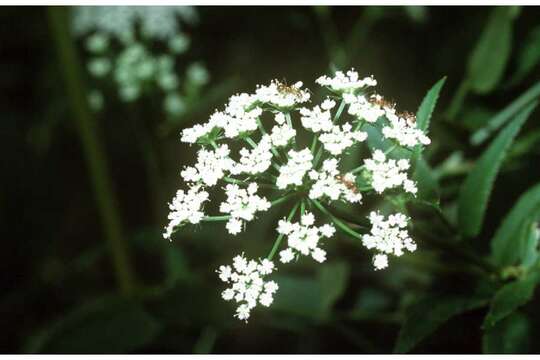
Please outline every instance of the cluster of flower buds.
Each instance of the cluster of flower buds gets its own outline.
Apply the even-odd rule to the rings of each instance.
[[[222,266],[218,271],[220,278],[233,286],[222,293],[222,298],[238,302],[236,316],[245,321],[258,303],[269,307],[279,284],[265,279],[275,268],[273,258],[279,253],[279,261],[284,264],[308,256],[317,262],[322,263],[330,256],[324,248],[324,242],[333,238],[338,229],[358,240],[366,249],[372,251],[374,269],[382,269],[388,266],[388,255],[400,256],[406,251],[413,252],[417,247],[407,231],[409,217],[399,212],[383,215],[375,211],[368,217],[371,227],[369,232],[361,233],[334,213],[333,206],[337,203],[362,204],[363,195],[386,196],[389,191],[405,196],[416,196],[416,183],[408,177],[409,159],[395,158],[394,149],[429,144],[429,140],[416,125],[413,114],[397,112],[395,106],[369,90],[378,84],[373,77],[360,78],[353,69],[345,73],[337,71],[334,77],[323,76],[315,81],[331,93],[318,105],[308,107],[312,94],[299,82],[291,85],[275,80],[266,86],[260,86],[251,94],[243,93],[232,96],[223,111],[216,111],[207,122],[183,130],[181,136],[183,142],[200,146],[195,165],[183,167],[181,174],[188,191],[180,190],[170,205],[169,225],[165,229],[164,237],[168,238],[183,225],[222,220],[230,234],[238,234],[271,207],[289,207],[289,212],[276,225],[277,238],[265,259],[259,260],[246,260],[243,254],[234,259],[234,272],[230,266]],[[348,168],[345,160],[354,147],[365,146],[369,135],[365,128],[368,124],[379,130],[379,137],[394,144],[386,149],[371,148],[371,154],[354,168]],[[204,205],[210,200],[208,192],[213,188],[225,191],[226,199],[219,207],[221,215],[204,214]],[[307,135],[309,142],[302,144],[300,134]]]

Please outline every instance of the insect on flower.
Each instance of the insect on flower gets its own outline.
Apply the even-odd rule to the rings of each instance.
[[[269,85],[258,85],[254,93],[243,93],[232,96],[223,111],[216,111],[207,122],[182,131],[181,141],[200,147],[196,163],[183,169],[181,175],[188,190],[179,190],[170,206],[169,223],[163,235],[167,239],[184,226],[207,222],[224,222],[228,233],[235,235],[249,228],[249,223],[255,221],[272,207],[289,208],[285,214],[276,224],[276,239],[273,245],[268,244],[269,252],[264,258],[249,260],[243,254],[234,258],[232,266],[222,266],[218,271],[220,278],[232,286],[221,294],[224,300],[237,302],[236,317],[246,322],[257,303],[267,308],[278,294],[278,284],[267,277],[276,270],[273,260],[277,253],[282,264],[309,258],[320,264],[333,255],[324,249],[324,243],[332,240],[338,229],[373,252],[373,265],[376,270],[388,267],[388,255],[400,256],[406,251],[414,251],[416,247],[407,230],[410,217],[397,211],[383,214],[373,210],[369,218],[372,225],[371,232],[360,233],[330,210],[335,203],[362,205],[362,192],[369,192],[384,199],[388,188],[404,197],[416,196],[416,183],[408,177],[409,159],[396,157],[391,153],[395,148],[429,144],[429,138],[416,126],[411,113],[396,113],[395,105],[379,95],[368,95],[368,90],[377,84],[373,76],[360,78],[355,70],[344,73],[338,71],[333,78],[322,76],[315,81],[333,94],[310,109],[303,105],[311,100],[312,94],[300,81],[291,86],[284,81],[273,80]],[[389,150],[369,147],[370,157],[360,160],[357,167],[351,169],[350,149],[366,145],[368,134],[362,127],[367,123],[377,128],[384,138],[394,144]],[[208,215],[204,208],[211,199],[210,191],[225,191],[226,199],[219,207],[220,214]],[[312,137],[311,146],[302,148],[296,138],[300,129]],[[367,186],[356,187],[359,182]]]

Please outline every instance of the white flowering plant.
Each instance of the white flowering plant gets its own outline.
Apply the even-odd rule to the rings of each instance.
[[[97,111],[103,107],[105,89],[112,78],[119,98],[122,102],[131,103],[150,93],[158,92],[163,99],[162,108],[170,120],[186,113],[190,101],[200,95],[203,87],[209,81],[209,75],[202,63],[196,61],[186,65],[183,77],[178,77],[177,60],[189,50],[191,40],[183,25],[195,26],[198,20],[196,8],[188,6],[147,6],[143,7],[129,6],[83,6],[73,8],[72,28],[75,36],[84,39],[85,48],[91,56],[85,67],[95,83],[94,88],[89,94],[88,100],[91,107]]]
[[[213,113],[207,122],[182,130],[181,141],[199,147],[194,165],[182,167],[181,176],[188,189],[179,190],[170,204],[169,222],[163,236],[169,240],[182,226],[204,222],[224,222],[228,233],[236,236],[271,207],[288,205],[289,211],[276,225],[277,238],[264,260],[248,260],[243,254],[234,258],[233,267],[223,265],[218,271],[220,279],[233,286],[222,293],[223,299],[239,303],[235,317],[247,321],[251,311],[258,303],[268,307],[280,285],[266,278],[275,270],[274,260],[283,264],[309,257],[322,264],[329,256],[323,244],[333,239],[337,229],[360,242],[373,253],[373,265],[376,270],[387,268],[390,255],[398,256],[415,251],[417,245],[408,233],[410,218],[403,212],[403,206],[386,215],[374,209],[369,215],[370,229],[361,228],[342,219],[331,210],[337,204],[362,204],[363,195],[372,195],[393,198],[415,197],[418,188],[409,175],[410,157],[394,158],[398,149],[405,150],[405,154],[413,154],[416,148],[431,143],[425,133],[416,126],[414,114],[398,111],[395,105],[372,90],[378,84],[373,76],[362,78],[354,69],[344,72],[337,71],[333,77],[321,76],[315,82],[329,92],[319,105],[312,105],[312,93],[299,82],[291,85],[275,80],[268,85],[259,85],[253,94],[243,93],[232,96],[223,110]],[[347,168],[345,160],[351,155],[353,149],[364,146],[369,136],[364,126],[372,126],[392,145],[386,149],[376,149],[353,168]],[[226,200],[219,205],[219,214],[209,215],[205,208],[211,201],[210,190],[224,190]],[[308,143],[302,143],[300,133],[307,133],[311,138]]]

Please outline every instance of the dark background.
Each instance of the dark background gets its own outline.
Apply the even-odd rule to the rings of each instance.
[[[135,111],[143,127],[153,140],[159,160],[159,190],[148,178],[146,165],[132,128],[132,115],[121,102],[110,101],[103,112],[93,117],[105,154],[125,237],[138,282],[152,287],[163,282],[171,265],[177,274],[169,289],[154,296],[138,295],[129,300],[118,300],[116,282],[81,143],[78,136],[45,7],[1,7],[0,12],[0,98],[1,168],[0,217],[2,224],[0,315],[3,324],[0,336],[0,352],[194,352],[240,353],[391,352],[399,329],[402,309],[411,291],[433,285],[432,275],[397,262],[395,270],[373,273],[368,255],[338,240],[331,249],[332,257],[346,263],[350,274],[346,289],[334,306],[329,320],[322,321],[284,310],[256,311],[247,325],[233,319],[233,305],[220,300],[221,287],[213,270],[242,250],[254,255],[267,250],[273,237],[272,218],[250,228],[242,239],[231,238],[220,225],[211,225],[184,232],[170,243],[159,236],[166,221],[167,203],[180,185],[180,166],[193,161],[193,149],[179,142],[179,129],[203,121],[233,93],[247,91],[274,78],[285,78],[292,83],[301,79],[308,88],[318,76],[329,72],[330,64],[337,61],[323,39],[330,30],[318,11],[325,11],[338,39],[348,39],[358,21],[366,31],[349,41],[359,48],[356,54],[347,54],[351,46],[346,45],[343,63],[365,75],[374,74],[379,82],[378,91],[397,101],[400,108],[415,111],[427,90],[442,76],[448,77],[433,119],[441,119],[465,73],[467,60],[486,23],[491,7],[432,7],[424,9],[423,16],[413,17],[403,7],[367,8],[357,7],[334,7],[323,10],[306,7],[199,7],[200,24],[187,30],[193,42],[186,58],[203,60],[211,76],[207,91],[222,85],[223,89],[169,128],[150,100],[141,101]],[[504,84],[516,68],[516,54],[530,30],[539,24],[540,9],[525,6],[514,26],[512,55],[500,85],[491,94],[467,96],[466,106],[472,104],[492,113],[502,108],[540,78],[537,70],[513,87]],[[486,239],[520,193],[539,178],[538,153],[533,150],[522,159],[516,170],[505,172],[497,181],[485,227]],[[451,320],[417,348],[416,352],[481,352],[480,322],[485,310],[477,310]],[[466,124],[460,123],[434,130],[433,138],[438,150],[432,154],[431,164],[440,163],[454,148],[463,151],[466,157],[474,157],[482,150],[466,145],[470,130]],[[307,281],[316,277],[316,265],[294,265],[287,270]],[[345,316],[359,306],[369,314],[356,319]],[[80,307],[89,305],[93,309],[108,309],[103,313],[87,315]],[[46,346],[31,347],[39,336],[47,336]],[[75,43],[80,59],[86,57],[80,43]],[[457,179],[446,184],[450,198]],[[462,286],[461,279],[453,279],[446,286]],[[527,129],[535,128],[538,118],[532,118]],[[86,342],[94,336],[109,339]],[[304,289],[293,291],[301,298]],[[164,196],[164,202],[156,201],[156,196]],[[479,243],[480,252],[488,245]]]

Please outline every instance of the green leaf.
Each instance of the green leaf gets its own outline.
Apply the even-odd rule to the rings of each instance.
[[[530,301],[534,295],[534,291],[540,279],[540,274],[532,272],[528,274],[523,278],[505,285],[500,288],[496,293],[491,303],[490,309],[484,320],[483,327],[488,328],[492,327],[498,322],[506,317],[523,305]]]
[[[519,236],[521,229],[537,217],[540,213],[540,183],[538,183],[523,194],[505,217],[491,241],[491,258],[494,264],[501,266],[510,266],[523,261],[527,255],[528,251],[527,243],[528,241],[527,237]]]
[[[498,324],[486,331],[483,336],[483,353],[488,354],[505,354],[528,353],[529,335],[529,322],[526,316],[520,313],[514,313],[498,323]]]
[[[501,164],[506,154],[507,150],[523,124],[536,106],[536,102],[525,108],[517,114],[510,124],[504,129],[500,133],[479,159],[462,185],[458,201],[458,221],[462,232],[465,236],[472,237],[476,236],[480,232],[491,190]]]
[[[418,190],[417,198],[423,200],[433,203],[438,204],[440,191],[438,182],[432,170],[424,159],[421,154],[416,163],[416,166],[414,171],[413,178],[416,181]]]
[[[491,135],[494,132],[501,127],[507,122],[511,120],[521,109],[535,100],[540,96],[540,82],[535,84],[501,111],[488,122],[486,126],[473,133],[470,139],[470,143],[473,145],[479,145],[488,139]]]
[[[334,263],[327,263],[321,266],[318,276],[322,291],[321,298],[322,296],[321,303],[322,311],[328,311],[343,294],[346,289],[350,270],[348,264],[343,262],[336,262]]]
[[[275,276],[275,280],[279,285],[279,291],[275,294],[275,299],[271,307],[271,311],[277,311],[308,318],[318,320],[323,317],[322,308],[322,288],[320,282],[314,279],[297,276],[282,276]]]
[[[438,81],[428,92],[424,98],[418,110],[416,115],[416,119],[417,127],[426,133],[428,133],[430,120],[435,107],[439,97],[439,94],[446,80],[446,76]]]
[[[412,350],[421,341],[440,327],[440,326],[451,318],[460,314],[483,306],[488,303],[486,299],[469,296],[435,295],[428,295],[412,305],[406,311],[404,323],[399,333],[397,342],[394,349],[394,353],[406,353]]]
[[[467,82],[471,90],[479,94],[484,94],[492,90],[498,83],[503,75],[511,52],[512,42],[512,28],[513,22],[516,16],[516,9],[512,7],[496,7],[492,11],[486,25],[476,46],[471,55],[468,65]]]
[[[536,26],[529,34],[524,44],[520,50],[517,57],[517,67],[516,71],[512,77],[510,81],[511,84],[516,84],[523,80],[535,67],[540,61],[540,26]]]
[[[117,296],[108,296],[93,301],[78,308],[49,326],[44,330],[30,339],[25,347],[25,351],[29,353],[123,353],[135,351],[153,340],[160,327],[159,323],[138,304],[125,298]]]

